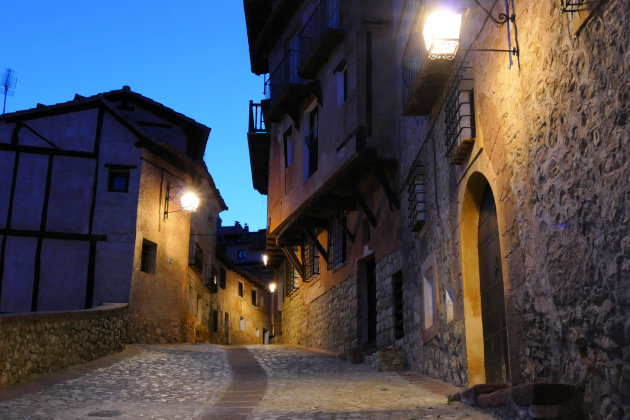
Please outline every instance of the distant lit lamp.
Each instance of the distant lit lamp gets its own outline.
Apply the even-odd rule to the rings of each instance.
[[[462,18],[462,14],[446,10],[435,10],[427,15],[422,33],[430,59],[444,59],[453,60],[459,47],[459,42]]]
[[[275,325],[274,321],[275,315],[274,293],[276,289],[277,285],[274,281],[269,284],[269,289],[272,295],[271,296],[271,307],[272,305],[271,312],[271,335],[275,337]]]
[[[164,220],[168,219],[169,213],[179,212],[183,211],[188,213],[195,212],[198,208],[200,200],[198,196],[195,193],[183,186],[178,186],[172,187],[169,185],[167,185],[166,192],[164,208]],[[182,210],[169,210],[170,202],[173,201],[178,194],[182,190],[184,191],[180,198]],[[175,192],[171,195],[172,190]]]
[[[269,288],[271,293],[274,293],[276,289],[277,286],[275,282],[273,282],[269,284]]]
[[[262,257],[262,259],[265,267],[266,266],[268,265],[268,256],[267,254],[263,254]],[[272,291],[273,293],[273,290]]]

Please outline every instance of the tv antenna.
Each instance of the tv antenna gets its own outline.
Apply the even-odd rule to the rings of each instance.
[[[5,113],[6,107],[6,102],[7,96],[13,96],[15,87],[18,80],[15,77],[15,72],[10,68],[6,68],[0,80],[3,89],[4,97],[3,114]]]

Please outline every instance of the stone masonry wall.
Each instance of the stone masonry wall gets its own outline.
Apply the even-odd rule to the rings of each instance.
[[[400,117],[397,130],[407,149],[401,157],[401,176],[417,153],[425,168],[427,187],[427,221],[423,231],[416,235],[403,228],[404,273],[405,283],[405,347],[409,363],[415,369],[460,386],[468,384],[460,228],[462,204],[467,181],[474,171],[481,173],[491,184],[497,207],[505,288],[511,382],[562,382],[576,384],[584,395],[583,410],[590,418],[624,418],[630,414],[630,210],[630,121],[630,3],[623,0],[605,0],[577,38],[573,36],[571,14],[561,14],[559,2],[515,2],[520,56],[512,69],[507,68],[507,54],[470,53],[474,71],[477,137],[473,151],[461,167],[450,165],[445,155],[444,116],[438,106],[431,117]],[[420,270],[423,259],[434,249],[437,257],[439,298],[443,301],[447,289],[454,297],[454,318],[447,324],[445,304],[438,309],[438,336],[423,345]],[[480,33],[474,48],[505,48],[505,29],[487,25]],[[469,19],[477,25],[465,43],[473,39],[486,16],[471,1]]]
[[[392,276],[402,268],[402,256],[400,252],[394,252],[376,262],[376,288],[377,310],[377,347],[380,348],[396,345],[395,332],[394,305],[394,300],[392,282]]]
[[[30,374],[54,371],[70,365],[81,363],[121,351],[125,348],[127,321],[127,304],[107,304],[93,309],[67,312],[39,313],[0,316],[0,386],[5,387],[19,382]]]
[[[304,304],[304,291],[307,286],[303,285],[292,294],[284,299],[282,315],[282,330],[284,343],[322,349],[344,356],[348,356],[352,347],[356,346],[357,328],[357,286],[356,277],[352,276],[335,286],[307,305]]]

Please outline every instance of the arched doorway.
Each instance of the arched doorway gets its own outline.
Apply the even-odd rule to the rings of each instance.
[[[509,381],[508,353],[502,261],[496,204],[493,192],[486,178],[481,173],[475,173],[469,178],[462,206],[462,218],[461,227],[462,241],[461,245],[464,294],[464,308],[466,328],[466,341],[470,384],[504,382]]]

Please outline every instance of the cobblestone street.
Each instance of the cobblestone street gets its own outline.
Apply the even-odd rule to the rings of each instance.
[[[393,372],[378,372],[366,365],[354,365],[325,353],[290,347],[270,346],[227,347],[210,345],[158,345],[152,346],[130,346],[122,353],[54,374],[41,376],[11,389],[0,390],[0,419],[64,419],[101,418],[135,419],[139,418],[190,419],[416,419],[430,418],[451,419],[491,419],[490,415],[457,403],[451,403],[430,385],[437,382],[424,379],[417,381]]]

